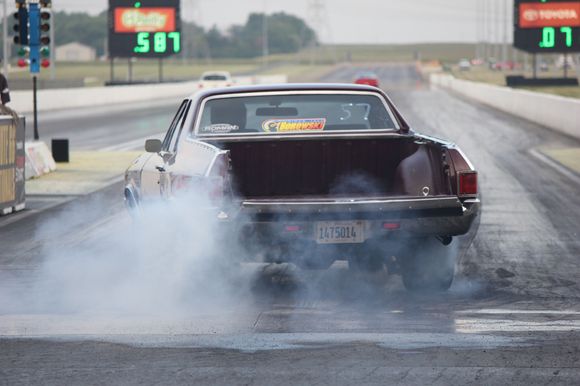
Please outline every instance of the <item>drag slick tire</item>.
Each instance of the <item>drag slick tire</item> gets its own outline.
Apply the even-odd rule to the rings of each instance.
[[[413,241],[413,246],[408,248],[400,263],[403,283],[407,290],[415,292],[437,291],[442,292],[446,291],[450,288],[454,278],[455,270],[456,253],[452,243],[446,245],[435,238],[427,238]]]

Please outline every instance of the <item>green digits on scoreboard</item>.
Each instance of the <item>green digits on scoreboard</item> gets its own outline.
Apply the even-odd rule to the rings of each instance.
[[[178,53],[181,51],[180,38],[180,32],[157,32],[153,34],[148,32],[141,32],[136,35],[136,45],[134,48],[134,52],[140,54],[146,54],[152,52],[152,51],[159,54],[167,53],[168,51],[172,53]]]

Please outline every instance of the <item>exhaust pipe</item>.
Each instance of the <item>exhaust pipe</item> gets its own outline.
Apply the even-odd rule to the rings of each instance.
[[[451,236],[437,236],[436,239],[441,242],[444,246],[446,246],[450,245],[453,239]]]

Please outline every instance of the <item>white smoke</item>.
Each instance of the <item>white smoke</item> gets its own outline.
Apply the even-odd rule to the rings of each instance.
[[[224,235],[214,211],[203,210],[208,206],[202,195],[191,190],[168,202],[158,202],[145,205],[134,222],[125,211],[104,217],[99,223],[86,223],[95,216],[90,213],[106,213],[107,208],[103,202],[94,200],[73,205],[56,217],[42,223],[31,241],[42,245],[42,263],[31,285],[25,290],[4,289],[4,298],[0,304],[0,312],[7,311],[83,314],[153,314],[168,315],[191,314],[240,304],[246,297],[247,280],[242,279],[239,267],[235,235]]]

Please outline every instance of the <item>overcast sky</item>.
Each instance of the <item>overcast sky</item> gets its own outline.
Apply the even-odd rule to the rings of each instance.
[[[317,30],[322,41],[337,43],[398,43],[443,41],[448,42],[476,42],[476,17],[477,3],[485,0],[325,0],[326,12],[320,21]],[[243,24],[250,12],[263,12],[265,8],[268,13],[283,11],[309,20],[312,14],[309,10],[309,0],[182,0],[182,15],[187,20],[194,20],[206,27],[216,25],[223,29],[232,24]],[[108,0],[53,0],[54,8],[60,10],[97,13],[108,7]],[[509,7],[513,0],[486,0],[487,4],[494,4],[494,14],[500,9],[498,5]]]

